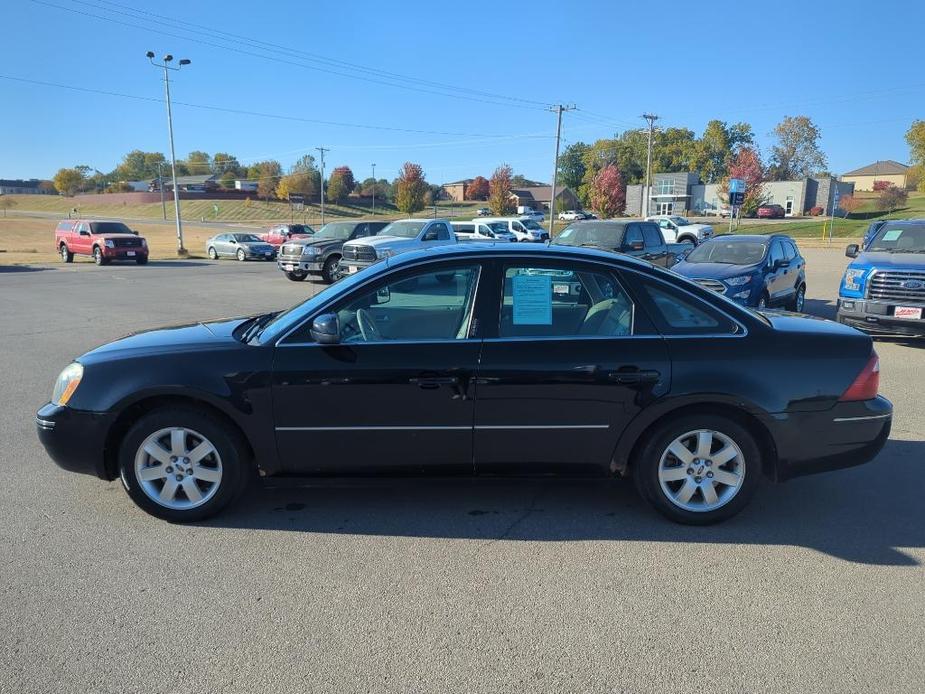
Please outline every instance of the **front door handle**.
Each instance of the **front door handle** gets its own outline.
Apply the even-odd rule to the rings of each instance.
[[[421,377],[419,378],[413,378],[409,379],[409,383],[417,386],[423,389],[435,389],[443,385],[447,385],[456,386],[460,384],[460,379],[457,377]]]
[[[655,384],[660,380],[660,372],[655,370],[627,370],[625,371],[619,371],[611,372],[608,376],[609,380],[615,383],[626,385]]]

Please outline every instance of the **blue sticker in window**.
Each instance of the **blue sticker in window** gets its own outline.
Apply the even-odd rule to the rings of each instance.
[[[512,279],[513,297],[513,325],[552,325],[552,299],[551,280],[550,276],[534,275],[517,275]]]

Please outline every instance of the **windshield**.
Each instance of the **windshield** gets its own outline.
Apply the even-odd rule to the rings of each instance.
[[[133,234],[130,228],[123,223],[119,222],[94,222],[90,224],[93,234]]]
[[[678,226],[685,226],[691,224],[688,219],[680,216],[671,216],[669,219]]]
[[[624,227],[620,224],[608,224],[606,225],[586,223],[580,225],[568,227],[556,237],[555,243],[563,245],[576,246],[594,246],[604,248],[617,248],[622,238]]]
[[[543,230],[543,228],[537,221],[530,219],[520,220],[521,224],[526,228],[530,230]]]
[[[289,234],[313,234],[313,230],[310,226],[298,224],[289,225]]]
[[[869,251],[875,251],[897,253],[925,253],[925,224],[886,224],[879,231],[867,249]]]
[[[425,221],[401,221],[394,222],[385,227],[379,234],[381,236],[393,236],[405,238],[415,238],[427,222]]]
[[[261,242],[261,240],[254,234],[237,233],[232,235],[235,240],[239,242],[254,243]]]
[[[356,225],[352,222],[332,222],[321,227],[318,232],[313,235],[313,240],[326,239],[345,240],[349,237]]]
[[[692,263],[719,263],[737,265],[753,265],[761,262],[765,255],[768,245],[766,241],[725,241],[713,240],[700,245],[688,254],[685,260]]]

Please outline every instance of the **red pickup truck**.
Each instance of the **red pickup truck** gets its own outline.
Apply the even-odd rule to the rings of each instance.
[[[133,260],[138,264],[147,264],[149,251],[146,240],[121,222],[84,220],[63,220],[56,225],[55,240],[56,248],[65,264],[72,262],[75,254],[92,256],[97,265],[104,265],[113,260]]]
[[[295,239],[307,238],[315,233],[313,228],[307,225],[299,224],[278,224],[271,227],[268,232],[258,236],[261,240],[266,242],[277,248],[287,241]]]

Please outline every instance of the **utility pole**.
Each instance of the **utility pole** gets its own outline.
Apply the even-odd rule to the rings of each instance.
[[[155,55],[151,50],[145,54],[153,66],[162,68],[164,72],[164,78],[170,149],[173,189],[175,209],[177,236],[177,255],[184,256],[188,254],[184,247],[182,225],[176,171],[176,166],[169,85],[169,70],[179,71],[182,67],[191,63],[190,59],[180,59],[178,67],[170,67],[169,63],[173,61],[173,56],[169,54],[165,55],[160,64],[154,62]]]
[[[643,207],[641,216],[644,218],[649,215],[651,194],[651,174],[654,127],[654,122],[659,119],[659,116],[652,114],[643,114],[641,117],[648,121],[648,148],[647,155],[646,184],[644,192]]]
[[[373,186],[372,191],[373,189],[372,198],[372,215],[375,215],[375,205],[376,185],[375,170],[376,164],[372,162],[372,170]]]
[[[326,152],[330,151],[330,149],[322,147],[317,147],[316,150],[320,152],[321,168],[321,180],[320,184],[321,194],[321,225],[324,226],[325,222],[325,194],[324,190],[325,184],[324,178],[325,168],[325,161],[324,157]]]
[[[557,113],[557,124],[555,154],[550,201],[549,239],[552,240],[554,235],[554,227],[556,215],[555,205],[557,189],[558,162],[560,147],[562,112],[576,109],[575,104],[567,106],[559,104],[546,109]]]

